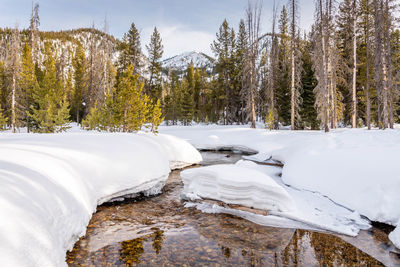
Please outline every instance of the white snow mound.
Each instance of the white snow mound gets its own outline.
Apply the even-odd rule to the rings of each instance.
[[[185,164],[198,163],[199,154],[188,148],[188,144],[174,137],[162,136],[141,136],[137,134],[81,133],[51,134],[0,134],[0,266],[66,266],[65,257],[66,251],[72,248],[77,239],[84,234],[92,214],[98,205],[107,201],[119,200],[125,197],[134,196],[140,192],[149,195],[160,193],[170,171],[170,161],[178,160]],[[182,147],[186,147],[185,155],[173,154]],[[181,157],[189,154],[187,162]]]
[[[282,211],[280,212],[292,211],[296,209],[294,202],[289,194],[269,176],[259,171],[236,165],[217,165],[187,170],[183,171],[181,175],[184,185],[183,196],[191,200],[202,198],[217,200],[230,204],[236,204],[263,210],[272,211]]]

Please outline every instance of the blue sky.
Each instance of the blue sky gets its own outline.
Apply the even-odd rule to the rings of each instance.
[[[182,52],[194,50],[204,52],[211,55],[210,45],[224,17],[236,28],[239,21],[244,15],[244,11],[248,0],[39,0],[40,8],[41,30],[56,30],[89,27],[94,23],[97,28],[103,28],[105,15],[109,23],[109,32],[119,38],[129,29],[131,22],[135,23],[141,33],[143,47],[148,41],[155,25],[159,28],[164,44],[164,59]],[[20,28],[27,28],[31,10],[31,0],[0,0],[0,27],[12,27],[18,24]],[[302,27],[308,29],[313,19],[313,11],[314,7],[313,0],[300,0],[301,20]],[[272,0],[264,0],[264,5],[262,27],[264,31],[269,31],[271,26]],[[286,4],[286,0],[276,1],[281,4]]]

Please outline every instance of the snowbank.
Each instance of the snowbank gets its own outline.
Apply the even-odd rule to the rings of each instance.
[[[203,198],[217,200],[230,204],[235,204],[268,211],[279,211],[283,212],[295,210],[295,205],[289,194],[269,176],[256,170],[236,165],[217,165],[187,170],[181,172],[181,176],[184,183],[184,189],[182,194],[187,198],[193,200]]]
[[[397,248],[400,248],[400,223],[399,225],[394,231],[389,234],[389,238],[392,242]]]
[[[187,162],[182,161],[182,157],[173,153],[182,146],[189,147],[177,139],[166,136],[154,137],[129,134],[80,133],[68,133],[51,135],[19,134],[0,134],[0,266],[65,266],[65,253],[85,231],[92,214],[96,210],[96,206],[104,202],[115,200],[142,192],[147,195],[159,194],[170,171],[170,161],[178,160],[185,164],[197,163],[199,158],[198,151],[187,149],[187,153],[193,153]]]
[[[282,178],[283,182],[295,188],[319,193],[330,198],[334,202],[366,216],[371,220],[390,224],[396,226],[400,219],[400,210],[397,205],[400,201],[400,164],[398,164],[398,156],[400,152],[400,130],[376,130],[368,131],[364,129],[345,129],[335,130],[327,134],[319,131],[269,131],[261,129],[254,130],[238,126],[196,126],[194,127],[161,127],[160,132],[177,136],[185,139],[198,148],[239,147],[246,147],[260,152],[253,159],[263,161],[272,158],[284,163]]]
[[[141,133],[141,135],[151,139],[162,146],[165,156],[169,159],[170,165],[171,170],[179,169],[195,164],[199,164],[202,160],[201,154],[191,145],[187,142],[181,139],[174,136],[161,134],[156,135],[149,133]]]
[[[187,204],[208,213],[225,213],[232,214],[262,225],[335,232],[352,236],[357,235],[360,229],[366,229],[370,227],[369,222],[363,219],[356,213],[334,203],[329,199],[316,192],[295,189],[283,184],[279,176],[280,168],[272,166],[262,166],[250,161],[241,160],[234,165],[217,165],[209,167],[187,170],[181,173],[184,184],[183,198],[193,201],[200,200],[200,204]],[[267,215],[260,214],[214,205],[201,201],[202,198],[217,200],[230,204],[237,204],[267,211]]]

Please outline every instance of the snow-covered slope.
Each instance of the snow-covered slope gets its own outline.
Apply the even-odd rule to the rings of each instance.
[[[185,71],[190,64],[192,62],[193,62],[194,68],[204,68],[208,71],[212,71],[214,67],[214,59],[213,59],[205,54],[200,52],[196,52],[192,51],[193,52],[186,52],[176,56],[167,59],[162,62],[163,69],[170,70]]]
[[[65,253],[85,231],[92,214],[98,205],[104,202],[116,200],[142,192],[146,195],[156,194],[160,192],[172,166],[178,161],[181,166],[197,163],[202,160],[200,154],[187,143],[177,138],[163,135],[155,136],[151,134],[118,134],[77,132],[61,134],[0,134],[0,266],[66,266]],[[182,147],[184,152],[177,153]]]

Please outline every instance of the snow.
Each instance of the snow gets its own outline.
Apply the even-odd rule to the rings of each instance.
[[[190,199],[194,200],[200,197],[222,201],[229,204],[235,204],[258,209],[270,211],[280,211],[282,212],[296,210],[295,204],[289,194],[270,177],[257,170],[237,165],[229,165],[225,164],[186,170],[180,173],[184,184],[183,195]]]
[[[376,130],[368,131],[364,129],[346,129],[334,130],[329,133],[318,131],[268,131],[264,129],[251,129],[240,126],[217,126],[213,125],[205,126],[198,125],[191,127],[160,127],[160,132],[177,136],[187,140],[196,147],[200,149],[219,149],[224,146],[239,150],[245,147],[259,152],[259,154],[246,158],[258,161],[264,161],[272,158],[285,164],[282,173],[282,182],[294,189],[318,193],[321,197],[326,197],[333,203],[355,212],[346,219],[351,220],[351,216],[357,218],[357,214],[365,216],[372,220],[397,226],[400,219],[400,210],[397,205],[400,201],[400,164],[398,164],[398,156],[400,152],[400,130]],[[396,244],[396,232],[390,236]],[[297,201],[292,192],[288,193]],[[323,219],[317,222],[322,223]],[[348,222],[344,220],[344,225]]]
[[[170,165],[170,170],[181,169],[191,165],[200,163],[202,160],[200,153],[191,145],[187,142],[179,138],[169,135],[160,134],[156,135],[147,133],[140,133],[141,135],[146,137],[161,145],[165,155],[169,159]]]
[[[400,223],[399,223],[397,228],[392,232],[389,234],[389,238],[392,242],[397,248],[400,248]]]
[[[159,194],[170,171],[170,166],[175,166],[175,162],[185,165],[198,163],[201,158],[198,152],[179,139],[165,135],[155,136],[148,134],[119,134],[73,132],[62,134],[14,134],[4,133],[0,135],[0,219],[0,266],[66,266],[65,254],[85,231],[92,214],[99,204],[109,201],[120,200],[128,196],[134,196],[141,192],[146,195]],[[182,146],[185,153],[175,155],[173,151],[179,151]]]
[[[251,213],[203,203],[194,205],[199,209],[205,212],[212,213],[217,212],[226,213],[238,216],[262,225],[335,232],[352,236],[357,235],[360,229],[366,229],[370,227],[369,222],[361,218],[357,213],[338,205],[320,194],[310,191],[298,190],[283,184],[279,176],[280,172],[280,167],[258,165],[254,162],[241,160],[234,165],[228,165],[224,164],[182,171],[181,175],[184,185],[183,197],[192,201],[198,201],[202,199],[209,199],[218,200],[230,204],[235,204],[267,211],[267,216]]]
[[[213,68],[214,64],[213,59],[203,53],[199,52],[191,51],[193,52],[186,52],[167,59],[162,62],[162,64],[163,68],[168,69],[174,69],[180,71],[185,71],[191,62],[193,62],[194,68],[205,68],[210,71]]]

